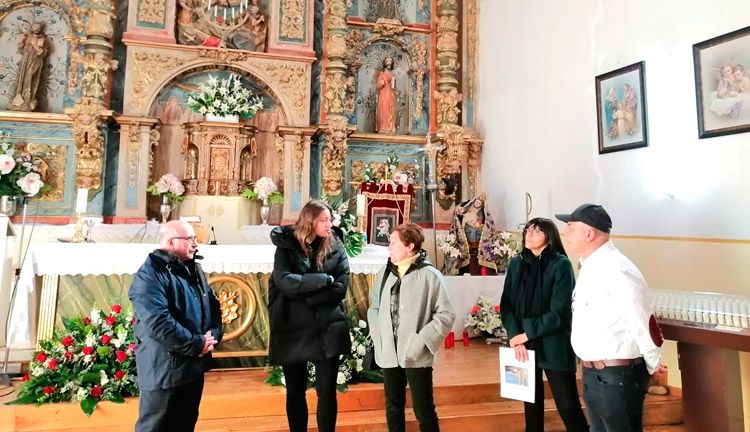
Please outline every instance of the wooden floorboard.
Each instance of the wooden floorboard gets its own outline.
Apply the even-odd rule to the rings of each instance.
[[[442,430],[462,432],[481,430],[524,431],[523,402],[502,399],[499,395],[499,373],[497,347],[473,342],[469,347],[458,346],[449,350],[441,349],[434,370],[435,398]],[[207,374],[197,430],[206,432],[221,431],[287,431],[285,412],[285,389],[264,384],[267,373],[261,369],[214,371]],[[130,398],[124,404],[102,403],[90,418],[83,415],[77,403],[50,404],[39,407],[31,405],[0,406],[0,431],[93,432],[106,428],[107,432],[132,431],[137,414],[137,398]],[[386,431],[382,384],[364,383],[350,386],[348,392],[338,394],[339,411],[337,430],[343,432]],[[682,430],[682,401],[679,396],[647,396],[644,419],[648,432],[674,432]],[[552,399],[545,400],[545,422],[549,431],[564,430]],[[313,390],[307,393],[310,414],[309,425],[314,428],[316,398]],[[410,407],[407,411],[407,431],[418,431],[418,426]],[[2,401],[12,400],[7,395]]]

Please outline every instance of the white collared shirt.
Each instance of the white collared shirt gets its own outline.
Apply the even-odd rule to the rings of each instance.
[[[586,361],[644,358],[649,373],[653,374],[661,359],[661,348],[656,346],[649,331],[649,322],[652,312],[649,299],[650,294],[644,278],[636,266],[608,241],[586,258],[580,260],[582,264],[573,294],[572,309],[573,307],[571,341],[574,351],[580,359]]]

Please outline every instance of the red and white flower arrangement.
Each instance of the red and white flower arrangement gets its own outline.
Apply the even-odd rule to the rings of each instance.
[[[479,296],[469,315],[467,315],[464,321],[464,325],[473,329],[476,334],[486,334],[492,336],[500,337],[505,331],[502,323],[499,304],[494,303],[488,298],[484,296]]]
[[[40,350],[34,352],[28,373],[23,378],[15,404],[37,404],[77,400],[86,415],[93,413],[99,401],[104,400],[120,403],[124,401],[124,397],[138,395],[135,356],[135,339],[133,333],[134,316],[130,310],[126,311],[118,304],[114,304],[109,315],[94,307],[90,316],[63,320],[64,328],[56,331],[51,339],[40,342]]]

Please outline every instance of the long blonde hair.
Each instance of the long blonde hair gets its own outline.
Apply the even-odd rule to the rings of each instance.
[[[316,239],[315,228],[315,224],[320,215],[323,211],[328,210],[331,215],[333,212],[331,208],[326,202],[318,200],[310,200],[302,209],[297,220],[294,225],[294,235],[308,258],[315,261],[317,269],[320,270],[324,260],[331,250],[334,232],[327,237],[323,238],[320,246],[315,257],[311,256],[313,252],[310,245]]]

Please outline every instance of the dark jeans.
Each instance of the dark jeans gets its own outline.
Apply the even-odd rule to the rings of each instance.
[[[405,432],[405,415],[406,389],[407,381],[411,392],[412,404],[421,432],[439,432],[439,426],[433,398],[432,368],[404,368],[383,368],[384,385],[386,404],[386,415],[389,432]]]
[[[544,369],[558,411],[568,432],[585,432],[589,431],[588,423],[582,409],[578,393],[575,372],[558,371]],[[542,378],[543,369],[536,367],[536,374],[535,403],[525,402],[524,406],[525,410],[526,432],[544,432],[544,384]]]
[[[644,399],[648,389],[649,377],[645,364],[642,362],[637,364],[627,366],[607,367],[602,369],[588,368],[583,368],[583,394],[588,410],[592,432],[641,431]]]
[[[198,412],[204,384],[204,379],[202,375],[196,382],[171,389],[165,390],[141,391],[139,398],[139,416],[135,428],[135,432],[176,431],[194,431],[198,416]]]
[[[338,356],[314,363],[315,367],[317,403],[317,415],[316,413],[318,432],[335,432],[337,414],[336,381],[338,370]],[[286,403],[287,416],[290,432],[307,432],[308,410],[305,396],[308,376],[307,361],[295,364],[282,366],[287,390]]]

